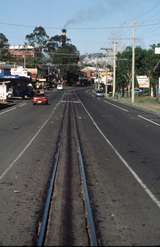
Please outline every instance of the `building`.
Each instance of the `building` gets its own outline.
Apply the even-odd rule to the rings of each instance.
[[[15,46],[10,46],[9,49],[11,55],[17,58],[30,57],[34,57],[35,55],[35,48],[33,46],[25,45],[17,45]]]
[[[12,96],[15,97],[23,97],[23,98],[27,96],[31,97],[33,93],[32,88],[29,86],[32,82],[32,80],[28,73],[29,72],[22,67],[13,68],[12,65],[3,63],[1,63],[0,66],[0,84],[5,83],[6,85],[6,92],[8,95],[8,92],[12,92]]]
[[[108,65],[112,65],[113,63],[113,57],[111,53],[111,52],[110,50],[107,54],[107,55],[103,53],[99,53],[85,54],[81,56],[81,62],[82,64],[86,64],[94,66],[98,66],[97,65],[101,67],[102,69],[102,67],[106,67]]]

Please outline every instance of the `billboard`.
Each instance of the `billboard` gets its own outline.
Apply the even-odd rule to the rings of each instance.
[[[136,76],[138,82],[139,88],[149,88],[150,86],[150,82],[149,77],[148,77],[145,75],[141,76]]]

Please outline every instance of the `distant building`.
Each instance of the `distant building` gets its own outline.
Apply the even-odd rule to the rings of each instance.
[[[82,64],[86,64],[94,66],[98,65],[98,66],[102,67],[106,67],[108,65],[112,65],[113,63],[113,57],[110,51],[109,53],[108,51],[107,55],[103,53],[98,53],[86,54],[81,56],[81,62]]]
[[[82,69],[81,68],[81,73],[83,73],[84,77],[89,78],[87,79],[92,79],[96,78],[99,73],[101,72],[105,72],[105,69],[100,69],[102,68],[97,69],[96,67],[87,66],[85,67]]]
[[[34,57],[35,55],[35,48],[32,46],[26,45],[28,46],[24,45],[17,45],[13,46],[10,46],[9,49],[11,55],[16,57],[18,58],[25,57],[23,56],[28,57]]]

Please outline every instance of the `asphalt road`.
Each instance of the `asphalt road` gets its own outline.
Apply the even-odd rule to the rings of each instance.
[[[68,89],[63,92],[54,91],[49,93],[49,106],[33,106],[30,101],[24,101],[17,104],[13,107],[0,111],[0,196],[1,200],[0,207],[0,245],[29,245],[33,244],[36,233],[36,225],[42,209],[42,204],[47,186],[58,131],[62,117],[65,102],[62,101],[63,94],[74,94],[79,102],[75,102],[83,151],[86,165],[86,170],[88,177],[88,182],[96,224],[98,237],[100,245],[130,245],[144,246],[149,245],[160,245],[160,156],[159,152],[160,128],[160,116],[143,112],[139,110],[121,105],[101,98],[97,98],[88,90],[75,88],[72,92]]]
[[[0,245],[31,245],[34,241],[34,236],[36,233],[36,225],[42,209],[43,204],[42,204],[47,186],[50,170],[52,165],[52,161],[55,143],[59,126],[62,116],[62,110],[63,106],[56,112],[60,100],[62,96],[62,92],[49,93],[49,105],[39,105],[35,106],[29,101],[19,101],[14,107],[6,109],[0,112],[0,196],[1,200],[0,207]]]
[[[130,246],[135,245],[139,246],[160,245],[160,239],[159,233],[160,227],[160,162],[159,146],[160,134],[160,118],[156,115],[150,113],[146,113],[141,111],[108,101],[102,98],[96,98],[91,92],[87,93],[81,91],[76,93],[78,94],[83,103],[83,108],[80,115],[82,132],[82,141],[84,145],[84,150],[86,159],[89,182],[91,188],[94,208],[96,208],[97,226],[99,230],[99,235],[102,245],[125,245]],[[84,108],[86,113],[84,116]],[[84,131],[87,135],[83,135]]]

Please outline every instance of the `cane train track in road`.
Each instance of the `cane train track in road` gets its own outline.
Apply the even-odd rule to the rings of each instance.
[[[50,245],[80,245],[85,246],[89,245],[94,246],[98,245],[97,241],[95,224],[88,190],[86,174],[85,173],[84,160],[78,125],[76,106],[80,102],[77,97],[72,91],[64,95],[61,105],[63,105],[64,109],[63,115],[57,142],[57,149],[54,155],[53,170],[49,182],[48,190],[43,209],[43,213],[40,221],[38,225],[36,244],[37,246]]]

